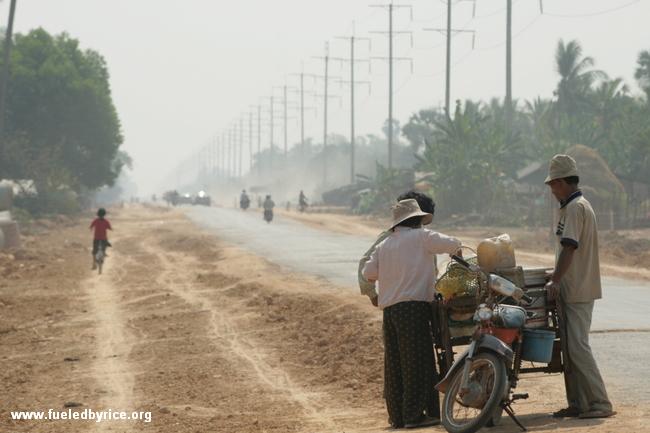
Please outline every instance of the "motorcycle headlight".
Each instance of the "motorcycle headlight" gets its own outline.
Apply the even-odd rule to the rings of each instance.
[[[493,316],[493,312],[491,308],[490,308],[484,304],[483,304],[481,305],[480,305],[476,312],[475,317],[476,318],[481,321],[487,321],[491,320]]]

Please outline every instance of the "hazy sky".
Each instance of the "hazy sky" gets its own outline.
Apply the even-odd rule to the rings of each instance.
[[[268,113],[267,96],[274,92],[277,101],[281,100],[283,84],[298,85],[295,74],[303,67],[306,73],[323,74],[323,62],[312,56],[322,56],[328,40],[332,57],[348,57],[349,43],[333,37],[349,35],[354,28],[358,37],[372,37],[371,47],[359,40],[356,51],[359,58],[387,55],[387,37],[369,32],[387,30],[388,21],[386,9],[368,7],[386,1],[358,0],[181,0],[18,0],[15,28],[18,33],[40,26],[53,33],[65,31],[81,41],[82,47],[98,50],[106,59],[110,70],[113,95],[125,136],[124,148],[135,160],[133,176],[143,194],[153,192],[176,166],[261,102]],[[544,14],[540,14],[540,0],[513,0],[513,97],[526,100],[540,95],[549,97],[558,79],[554,66],[554,51],[559,39],[579,39],[585,54],[595,58],[597,67],[614,77],[623,77],[634,92],[638,91],[633,76],[637,54],[641,49],[650,49],[650,0],[543,0]],[[444,35],[422,29],[446,26],[446,2],[439,0],[412,0],[413,21],[407,8],[395,11],[394,30],[413,32],[413,47],[408,35],[395,36],[395,56],[414,58],[414,73],[406,61],[395,65],[395,117],[404,124],[411,113],[423,107],[444,104]],[[452,39],[452,99],[502,97],[505,91],[505,0],[476,0],[474,19],[472,0],[453,2],[453,28],[476,30],[475,49],[470,34],[459,34]],[[367,87],[357,86],[357,134],[378,133],[387,114],[387,64],[381,60],[372,60],[370,73],[367,62],[357,64],[357,79],[372,81],[370,96]],[[330,100],[330,132],[349,134],[349,88],[332,80],[330,90],[342,98]],[[307,115],[307,135],[322,140],[322,101],[309,95],[305,102],[319,109]],[[329,73],[348,80],[349,68],[332,61]],[[289,122],[290,143],[299,140],[298,122],[295,118]],[[322,81],[305,80],[306,87],[322,94]],[[0,19],[6,23],[9,0],[0,1]],[[282,144],[282,131],[280,123],[276,126],[275,144]],[[264,132],[263,144],[268,145],[268,132]],[[290,116],[297,118],[296,110],[290,110]],[[294,105],[298,96],[290,95]]]

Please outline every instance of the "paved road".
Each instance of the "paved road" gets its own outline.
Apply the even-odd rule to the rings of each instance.
[[[360,257],[374,240],[365,236],[354,236],[332,233],[308,227],[290,219],[278,217],[270,224],[265,223],[258,212],[243,212],[233,209],[197,207],[187,208],[187,214],[197,223],[213,231],[222,238],[267,258],[276,263],[295,271],[321,276],[336,284],[356,290],[357,264]],[[593,326],[593,330],[632,329],[650,330],[650,316],[647,312],[647,308],[650,304],[650,284],[614,278],[603,278],[605,298],[597,302]]]
[[[270,225],[263,221],[260,212],[243,212],[235,209],[198,207],[188,207],[185,212],[193,221],[215,233],[220,238],[244,248],[290,270],[320,276],[337,285],[350,288],[351,293],[357,293],[356,281],[358,260],[374,239],[364,236],[355,236],[332,233],[308,227],[290,219],[277,217]],[[596,303],[591,339],[594,350],[617,400],[650,401],[650,339],[650,315],[646,312],[650,302],[650,283],[613,278],[603,278],[605,298]],[[646,386],[639,386],[640,381]],[[634,371],[634,376],[628,373]]]

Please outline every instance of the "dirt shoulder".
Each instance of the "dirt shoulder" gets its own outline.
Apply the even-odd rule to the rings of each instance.
[[[382,396],[382,369],[381,314],[364,298],[317,278],[289,273],[268,261],[231,246],[201,230],[175,211],[136,207],[112,216],[115,233],[103,276],[89,272],[86,229],[59,226],[26,242],[26,254],[31,256],[44,249],[52,252],[46,259],[14,258],[10,269],[32,267],[0,284],[0,369],[5,386],[0,404],[0,431],[84,432],[88,431],[225,432],[382,432],[387,426]],[[530,431],[555,430],[575,432],[641,431],[650,416],[645,401],[617,405],[618,417],[606,421],[554,420],[548,413],[564,405],[562,376],[541,376],[522,380],[519,389],[532,397],[515,408]],[[69,400],[84,405],[75,409],[151,411],[152,423],[117,421],[107,423],[10,421],[8,411],[60,408]],[[498,431],[515,433],[519,429],[508,419]],[[7,272],[4,258],[0,265]]]
[[[604,231],[599,232],[601,267],[602,275],[650,281],[650,229],[636,229],[634,230]],[[513,241],[518,262],[530,266],[554,267],[554,248],[548,229],[535,229],[511,227],[444,227],[439,229],[447,234],[455,236],[462,240],[465,245],[475,248],[481,240],[507,232]],[[345,234],[374,237],[389,225],[389,220],[374,217],[324,213],[300,213],[296,211],[279,210],[278,214],[315,228]]]
[[[0,253],[0,376],[2,383],[0,403],[0,431],[35,431],[32,423],[11,420],[9,411],[24,410],[65,410],[66,404],[98,405],[101,390],[91,378],[96,336],[93,331],[93,319],[82,283],[87,277],[91,263],[88,245],[88,231],[78,229],[87,225],[74,220],[65,219],[57,222],[34,225],[23,238],[24,249]],[[43,423],[38,425],[38,432],[80,431],[73,422],[60,421],[56,424]]]

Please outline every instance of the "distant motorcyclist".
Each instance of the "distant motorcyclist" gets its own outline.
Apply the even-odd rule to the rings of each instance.
[[[271,195],[266,195],[266,198],[263,204],[264,212],[264,220],[268,223],[272,222],[273,216],[273,209],[275,205],[274,201],[271,199]]]
[[[171,193],[170,198],[171,203],[174,207],[178,205],[179,203],[180,194],[179,194],[177,190],[173,190]]]
[[[303,191],[301,189],[299,196],[299,208],[300,212],[304,212],[308,206],[307,198],[306,197]]]
[[[250,199],[246,192],[245,188],[241,193],[240,198],[240,208],[243,210],[247,210],[250,205]]]

